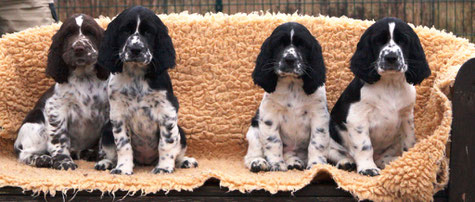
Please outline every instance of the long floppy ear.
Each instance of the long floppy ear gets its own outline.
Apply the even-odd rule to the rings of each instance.
[[[95,33],[93,43],[95,43],[97,48],[100,48],[104,35],[104,30],[98,25],[94,19],[88,16],[89,19],[92,24],[91,26],[95,29]],[[96,76],[101,80],[107,80],[107,77],[108,79],[110,73],[108,69],[97,64],[97,61],[94,67],[96,71]]]
[[[412,31],[411,42],[409,47],[408,62],[408,69],[405,74],[407,82],[416,85],[416,84],[420,84],[424,79],[430,76],[431,72],[431,71],[427,62],[424,51],[420,43],[420,41],[416,33]]]
[[[101,66],[96,63],[95,65],[96,75],[98,79],[103,80],[107,80],[110,74],[109,70]]]
[[[152,63],[154,73],[158,75],[170,68],[174,68],[176,64],[175,59],[176,61],[176,55],[172,40],[168,33],[168,29],[158,17],[154,16],[156,22],[154,23],[158,27],[158,31],[155,40],[155,44],[151,46],[153,47],[152,54],[153,54]]]
[[[266,39],[261,47],[261,50],[256,60],[256,65],[252,75],[253,80],[255,84],[261,87],[268,93],[274,92],[277,84],[278,77],[275,73],[273,67],[273,62],[276,62],[273,60],[271,42],[273,37],[271,36]]]
[[[70,74],[70,67],[65,62],[62,57],[63,50],[63,44],[65,41],[66,34],[64,30],[60,29],[52,38],[52,43],[50,47],[48,55],[46,71],[46,75],[51,77],[58,83],[68,83],[68,78]]]
[[[303,88],[304,90],[307,95],[309,95],[315,92],[318,87],[322,86],[325,82],[326,77],[325,74],[326,68],[325,70],[324,60],[322,54],[322,49],[320,45],[316,39],[309,33],[310,37],[310,43],[312,43],[312,49],[308,59],[309,63],[309,68],[311,68],[312,69],[306,71],[306,72],[302,77],[303,83],[304,81]]]
[[[102,70],[98,70],[98,68],[95,69],[99,71],[108,70],[109,72],[114,73],[122,72],[122,63],[119,57],[120,43],[117,38],[120,33],[119,29],[121,18],[125,11],[120,14],[115,19],[111,21],[106,30],[100,46],[97,64],[98,64],[99,68],[103,68]]]
[[[373,47],[371,44],[370,34],[372,31],[372,27],[369,27],[364,33],[360,39],[357,45],[357,49],[351,59],[350,66],[351,71],[355,74],[355,76],[370,84],[374,83],[380,79],[380,76],[374,66],[374,64],[376,57],[372,49]]]
[[[156,23],[159,29],[155,39],[155,43],[157,43],[153,45],[153,51],[152,65],[156,75],[158,75],[170,68],[174,68],[176,64],[175,61],[176,58],[175,49],[173,46],[172,38],[168,34],[168,29],[158,17],[156,18],[157,22]]]

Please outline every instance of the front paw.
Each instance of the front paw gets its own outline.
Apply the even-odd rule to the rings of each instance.
[[[283,162],[285,161],[278,161],[280,162],[271,163],[271,166],[270,171],[287,171],[288,169],[287,170],[287,165]]]
[[[322,157],[319,157],[313,160],[309,160],[308,163],[307,167],[306,168],[307,170],[311,169],[314,165],[322,164],[326,164],[327,162],[326,158]]]
[[[37,167],[47,168],[52,167],[53,163],[53,158],[51,156],[43,154],[44,155],[39,156],[36,160],[35,165]]]
[[[104,159],[96,163],[94,168],[97,170],[109,170],[113,168],[113,164],[111,160],[107,159]]]
[[[194,168],[198,167],[198,161],[197,163],[196,159],[189,157],[185,157],[180,166],[180,168]]]
[[[175,170],[173,168],[167,167],[164,168],[156,167],[151,171],[154,174],[170,173],[171,173]]]
[[[377,168],[371,168],[367,169],[364,169],[359,171],[358,173],[363,175],[370,176],[375,176],[379,175],[380,170]]]
[[[53,168],[59,170],[70,170],[68,169],[74,170],[78,167],[70,158],[68,159],[58,160],[53,162]]]
[[[356,164],[352,161],[348,159],[343,159],[339,161],[338,162],[336,165],[337,168],[340,169],[347,171],[351,171],[356,170]]]
[[[294,159],[292,160],[290,161],[292,162],[287,162],[287,168],[290,170],[294,169],[299,170],[303,170],[304,168],[304,162],[302,160],[298,159]]]
[[[131,171],[124,170],[120,168],[115,168],[111,170],[110,173],[110,174],[114,174],[121,175],[121,174],[128,175],[132,175],[133,173],[133,171],[129,170]]]
[[[268,171],[270,170],[270,166],[268,162],[264,159],[262,158],[258,158],[253,160],[250,165],[250,171],[256,173],[262,171]]]

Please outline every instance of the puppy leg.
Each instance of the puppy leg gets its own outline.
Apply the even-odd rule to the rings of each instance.
[[[328,160],[336,164],[336,167],[343,170],[351,171],[356,169],[356,165],[354,161],[349,155],[347,151],[344,147],[340,145],[332,139],[331,138],[330,142],[328,154]]]
[[[179,154],[183,148],[180,142],[181,139],[177,122],[177,114],[174,108],[170,107],[166,107],[160,114],[159,119],[159,126],[160,136],[158,148],[159,160],[158,164],[152,171],[153,174],[160,173],[172,173],[174,170],[176,159]]]
[[[20,162],[24,163],[28,165],[39,167],[51,167],[53,162],[52,161],[52,157],[46,154],[47,152],[47,136],[45,132],[44,125],[43,123],[24,123],[21,127],[14,145],[15,152],[17,153]]]
[[[248,148],[247,153],[244,159],[245,164],[248,169],[252,172],[268,171],[270,169],[270,165],[269,164],[264,158],[263,150],[262,145],[259,139],[259,131],[258,127],[255,127],[251,126],[248,131],[246,135],[246,138],[248,142]]]
[[[193,168],[198,167],[198,163],[195,158],[190,157],[186,157],[185,155],[187,147],[186,144],[186,137],[184,132],[180,126],[178,126],[180,135],[180,139],[181,139],[180,143],[182,147],[182,148],[179,154],[176,159],[175,166],[175,167],[184,168]]]
[[[401,152],[401,145],[399,144],[395,144],[386,149],[379,155],[378,154],[376,158],[375,156],[375,162],[377,166],[381,169],[384,169],[386,165],[400,156]]]
[[[327,110],[326,106],[326,102],[320,102],[321,106],[319,106],[321,110],[315,113],[312,119],[311,124],[311,130],[310,143],[308,147],[308,160],[307,169],[311,169],[313,165],[319,164],[323,164],[327,163],[328,147],[330,142],[329,127],[329,123],[330,117]]]
[[[368,125],[361,122],[356,124],[350,124],[352,123],[347,124],[348,131],[347,132],[347,136],[349,140],[347,147],[356,163],[358,173],[365,175],[374,176],[379,175],[379,170],[374,162],[373,157],[373,149],[370,138]]]
[[[111,174],[124,174],[129,175],[133,174],[133,169],[134,165],[133,160],[133,152],[131,142],[130,135],[127,130],[126,124],[125,123],[125,119],[114,117],[112,112],[116,110],[111,110],[111,118],[112,130],[117,153],[117,164],[115,168],[110,171]],[[111,146],[104,148],[113,148]]]
[[[402,142],[402,151],[407,151],[414,146],[416,142],[414,124],[413,106],[411,106],[407,113],[402,114],[401,123],[400,134]]]
[[[112,130],[112,125],[110,122],[103,127],[102,132],[102,136],[99,143],[99,159],[102,159],[96,163],[95,168],[97,170],[109,170],[115,167],[115,163],[117,162],[117,155],[116,146],[114,142],[114,138]]]
[[[278,126],[278,120],[275,118],[279,116],[269,113],[264,110],[260,110],[261,114],[259,120],[259,139],[264,149],[263,148],[265,158],[270,165],[270,171],[287,171],[287,166],[284,161],[283,154],[283,144],[279,133]]]
[[[47,117],[46,129],[48,136],[47,148],[53,159],[53,163],[52,167],[55,169],[63,170],[67,170],[69,169],[74,170],[78,167],[73,161],[70,155],[70,145],[71,145],[67,127],[68,119],[67,121],[68,112],[67,114],[68,109],[64,107],[69,105],[64,105],[57,99],[52,98],[46,103],[45,110]]]

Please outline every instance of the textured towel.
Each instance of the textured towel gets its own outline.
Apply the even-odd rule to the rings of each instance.
[[[44,70],[51,37],[61,25],[55,24],[3,36],[0,41],[0,128],[0,186],[17,186],[27,190],[39,191],[53,194],[70,189],[81,190],[97,189],[103,191],[127,190],[131,192],[153,193],[162,190],[191,190],[200,186],[211,177],[219,179],[222,186],[244,192],[261,189],[274,193],[278,191],[295,191],[310,183],[319,172],[327,172],[341,188],[350,192],[357,198],[377,200],[430,200],[435,192],[443,188],[448,180],[448,162],[446,156],[446,146],[449,136],[451,121],[451,103],[442,91],[452,82],[459,67],[468,59],[475,56],[475,47],[465,39],[427,27],[413,27],[420,38],[433,74],[417,88],[417,104],[415,108],[415,124],[418,143],[401,157],[390,164],[376,177],[368,177],[340,170],[330,165],[321,165],[306,171],[251,173],[244,167],[243,158],[247,148],[245,135],[264,91],[254,85],[251,78],[254,63],[262,43],[279,24],[289,21],[296,21],[306,26],[321,44],[327,70],[327,97],[330,110],[353,76],[349,69],[349,62],[360,36],[374,22],[343,18],[318,17],[276,14],[241,14],[229,15],[221,14],[193,15],[182,13],[159,16],[169,28],[177,53],[177,67],[170,72],[176,94],[180,102],[179,121],[188,135],[189,146],[188,155],[198,158],[200,166],[196,169],[178,169],[174,174],[150,175],[151,167],[136,167],[133,176],[119,176],[93,170],[93,162],[77,161],[79,169],[72,171],[61,171],[31,167],[17,163],[12,151],[12,143],[23,118],[43,92],[52,84],[52,80],[45,77]],[[98,23],[105,28],[111,20],[107,18],[99,18]]]

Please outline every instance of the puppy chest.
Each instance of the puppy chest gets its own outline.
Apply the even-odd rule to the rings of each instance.
[[[378,107],[373,110],[368,114],[369,122],[369,129],[371,140],[376,151],[379,148],[385,148],[393,144],[399,140],[400,133],[402,120],[401,119],[401,109],[393,104],[389,103],[388,105],[383,105]]]
[[[158,146],[159,138],[158,134],[156,135],[145,135],[133,134],[131,137],[131,142],[133,150],[134,160],[139,163],[144,164],[153,164],[158,158]]]
[[[304,149],[308,147],[310,136],[311,128],[310,121],[310,117],[307,112],[305,115],[305,110],[296,110],[294,111],[288,111],[287,113],[283,113],[280,122],[280,128],[279,132],[284,145],[284,150],[293,151]]]

